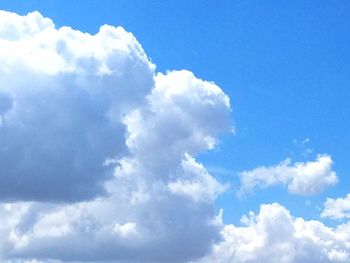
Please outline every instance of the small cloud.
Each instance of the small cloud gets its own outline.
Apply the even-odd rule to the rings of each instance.
[[[317,159],[312,162],[298,162],[293,164],[289,158],[276,165],[268,167],[263,166],[247,171],[240,172],[239,177],[240,177],[241,185],[240,189],[238,193],[240,195],[251,191],[256,187],[264,188],[276,185],[286,185],[290,193],[301,195],[314,195],[323,191],[325,187],[336,184],[338,181],[336,174],[332,169],[333,162],[331,156],[327,155],[318,155]]]
[[[321,215],[321,216],[325,218],[340,219],[350,219],[350,194],[348,194],[348,195],[342,198],[332,199],[334,198],[327,198],[326,202],[324,204],[324,209]]]

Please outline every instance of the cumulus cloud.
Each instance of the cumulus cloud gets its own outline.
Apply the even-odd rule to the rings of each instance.
[[[219,133],[231,130],[229,99],[216,84],[196,78],[189,70],[171,71],[164,74],[155,72],[155,66],[149,61],[142,48],[135,38],[120,27],[102,26],[97,34],[91,35],[66,27],[56,29],[52,21],[36,12],[23,16],[1,11],[0,18],[0,113],[1,119],[0,136],[0,197],[2,201],[0,205],[0,259],[5,262],[66,262],[70,261],[155,262],[185,262],[204,256],[215,242],[219,242],[222,225],[217,222],[214,203],[216,197],[226,187],[214,179],[194,157],[201,152],[214,148]]]
[[[299,162],[292,164],[290,158],[274,166],[266,167],[262,166],[249,171],[244,171],[239,174],[241,183],[239,194],[243,194],[251,191],[256,187],[264,188],[276,185],[287,185],[290,193],[301,195],[312,195],[317,194],[323,191],[325,187],[336,184],[338,181],[336,174],[332,169],[333,162],[331,156],[327,155],[318,155],[315,161],[303,163]]]
[[[245,226],[224,225],[215,208],[215,198],[228,187],[217,181],[196,158],[199,153],[215,148],[219,133],[232,130],[230,119],[230,100],[215,83],[198,79],[192,72],[184,70],[158,73],[133,35],[120,27],[102,26],[97,34],[91,35],[66,27],[56,28],[53,21],[36,12],[23,16],[0,10],[0,242],[0,262],[8,263],[117,262],[214,262],[223,263],[242,262],[251,263],[264,261],[288,263],[319,262],[349,262],[349,223],[330,228],[317,221],[306,221],[301,218],[293,218],[287,209],[277,204],[263,205],[257,216],[253,212],[241,219]],[[241,173],[243,191],[277,184],[286,184],[292,193],[312,194],[337,181],[330,156],[322,155],[314,162],[291,164],[288,160],[276,166]]]
[[[149,61],[141,46],[132,35],[120,27],[102,26],[97,34],[92,35],[65,27],[56,29],[52,21],[37,12],[22,16],[0,10],[0,164],[0,200],[38,200],[61,201],[80,200],[93,197],[104,192],[102,185],[106,179],[111,177],[112,170],[103,164],[106,159],[123,156],[128,152],[125,142],[126,130],[122,120],[123,116],[136,106],[140,105],[153,86],[154,65]]]
[[[205,199],[209,201],[214,201],[216,197],[227,189],[227,185],[225,186],[216,181],[207,171],[202,164],[196,162],[195,159],[189,156],[186,156],[186,159],[182,161],[182,175],[175,181],[169,182],[168,186],[171,192],[174,194],[182,195],[190,197],[194,200],[201,201]]]
[[[350,232],[344,230],[345,226],[349,229],[349,225],[343,225],[335,228],[331,228],[318,221],[307,221],[301,218],[294,218],[287,209],[276,203],[270,204],[262,205],[258,214],[251,212],[249,216],[245,216],[241,219],[245,226],[226,225],[222,231],[225,240],[214,246],[211,255],[194,262],[199,263],[215,262],[218,263],[257,263],[261,262],[278,263],[307,263],[314,262],[321,263],[350,262]]]
[[[349,193],[346,197],[342,198],[332,199],[334,198],[327,198],[326,202],[324,203],[324,207],[325,207],[321,215],[323,217],[327,217],[335,219],[350,219],[350,195]]]

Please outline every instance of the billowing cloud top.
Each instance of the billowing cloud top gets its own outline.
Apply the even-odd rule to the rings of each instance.
[[[221,226],[216,220],[214,200],[225,188],[208,173],[203,165],[196,161],[195,156],[200,152],[214,147],[219,133],[231,129],[229,118],[230,110],[229,99],[220,88],[213,83],[198,79],[189,71],[171,71],[165,74],[157,73],[134,36],[120,27],[102,26],[97,34],[91,35],[66,27],[56,29],[52,21],[36,12],[23,16],[1,11],[0,18],[0,176],[0,215],[2,219],[0,230],[0,254],[3,260],[86,261],[141,262],[181,262],[204,256],[210,249],[212,243],[219,240]]]
[[[80,200],[93,197],[103,192],[102,182],[111,176],[112,170],[102,163],[107,159],[125,155],[127,151],[125,140],[125,126],[122,122],[122,117],[135,107],[141,104],[154,85],[154,66],[147,58],[141,46],[132,35],[120,27],[102,26],[96,35],[91,35],[77,31],[67,27],[56,29],[52,21],[35,12],[22,17],[12,13],[1,11],[0,18],[0,112],[1,121],[0,162],[2,180],[0,182],[0,200],[48,200],[57,201]]]
[[[262,205],[258,214],[251,212],[249,216],[244,216],[241,221],[245,225],[240,227],[232,225],[226,225],[222,232],[225,238],[224,241],[214,246],[213,253],[195,263],[209,263],[213,262],[220,263],[257,263],[261,262],[278,263],[308,263],[312,262],[323,263],[345,263],[350,262],[350,234],[349,236],[350,223],[341,225],[333,229],[318,221],[307,221],[302,218],[293,218],[288,210],[284,207],[276,203],[271,204]]]

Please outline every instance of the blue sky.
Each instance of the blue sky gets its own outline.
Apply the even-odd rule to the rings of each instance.
[[[224,224],[239,224],[241,216],[251,210],[258,211],[261,204],[277,202],[286,207],[294,216],[319,220],[333,226],[335,222],[320,217],[326,197],[337,198],[343,197],[349,192],[350,120],[350,33],[350,3],[346,1],[129,1],[99,1],[95,0],[55,1],[13,1],[0,1],[0,9],[24,15],[36,10],[53,20],[57,28],[67,25],[78,30],[95,34],[103,24],[123,27],[134,34],[159,72],[186,69],[192,71],[196,77],[214,82],[231,98],[231,121],[235,129],[235,134],[225,133],[220,135],[219,144],[214,150],[202,152],[196,157],[218,181],[230,184],[230,189],[216,199],[215,209],[224,208]],[[332,168],[339,180],[338,184],[327,187],[316,195],[299,195],[290,193],[281,185],[256,190],[242,197],[237,197],[236,192],[240,186],[239,173],[263,166],[273,166],[288,158],[295,162],[313,162],[319,154],[328,154],[334,162]]]

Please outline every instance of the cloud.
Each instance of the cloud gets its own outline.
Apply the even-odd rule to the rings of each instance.
[[[331,198],[327,198],[326,202],[324,204],[325,207],[321,215],[323,217],[327,217],[335,219],[350,219],[350,195],[349,193],[346,197],[342,198],[333,199]]]
[[[350,233],[344,229],[350,225],[342,225],[335,228],[331,228],[318,221],[307,221],[302,218],[294,218],[287,209],[276,203],[270,204],[262,205],[258,214],[251,212],[249,216],[245,216],[241,219],[245,226],[226,225],[222,231],[225,240],[220,243],[213,246],[212,254],[193,262],[200,263],[214,262],[219,263],[256,263],[260,262],[279,263],[307,263],[314,262],[321,263],[350,262]]]
[[[227,187],[216,180],[196,158],[201,152],[215,148],[219,134],[231,130],[229,97],[214,83],[198,79],[192,72],[183,70],[158,73],[133,35],[120,27],[102,26],[97,34],[91,35],[66,27],[57,29],[52,21],[36,12],[23,16],[0,10],[0,245],[0,263],[122,262],[219,262],[289,262],[349,262],[349,222],[330,229],[318,221],[306,221],[301,218],[293,218],[287,209],[277,204],[263,205],[256,216],[253,212],[241,219],[245,226],[224,225],[216,211],[215,200]],[[291,192],[305,194],[316,193],[337,181],[330,156],[320,155],[315,162],[289,164],[288,160],[274,167],[258,169],[242,173],[242,186],[246,190],[278,184],[286,184]]]
[[[2,11],[0,27],[0,76],[1,80],[0,107],[2,119],[0,149],[1,174],[0,190],[2,202],[0,206],[0,262],[99,262],[103,261],[122,262],[186,262],[208,254],[213,243],[220,241],[222,225],[217,222],[214,199],[226,188],[209,174],[205,167],[195,159],[196,155],[215,146],[219,133],[231,130],[229,99],[216,84],[196,78],[193,73],[185,70],[156,73],[154,65],[150,62],[136,39],[120,27],[102,26],[95,36],[64,27],[56,30],[52,21],[36,12],[23,16]]]
[[[190,197],[196,201],[201,201],[205,199],[209,201],[214,201],[218,195],[224,192],[227,188],[227,186],[222,185],[215,180],[207,171],[204,166],[196,162],[195,159],[190,156],[186,156],[182,163],[182,175],[175,181],[169,182],[168,186],[171,193]]]
[[[103,193],[103,182],[112,176],[113,169],[103,164],[106,159],[124,156],[128,151],[125,143],[126,129],[123,123],[123,116],[142,103],[154,84],[154,66],[148,59],[141,46],[133,36],[120,27],[102,26],[97,34],[92,35],[65,27],[56,29],[52,21],[37,12],[30,13],[26,16],[0,11],[0,156],[0,200],[74,201],[92,198]]]
[[[318,155],[316,160],[312,162],[298,163],[291,164],[291,160],[287,159],[277,165],[269,167],[259,167],[249,171],[244,171],[239,174],[241,183],[239,194],[243,194],[251,191],[256,187],[264,188],[276,185],[287,185],[290,193],[301,195],[314,195],[323,191],[325,187],[336,184],[338,181],[336,174],[332,169],[333,162],[331,156],[327,155]]]

